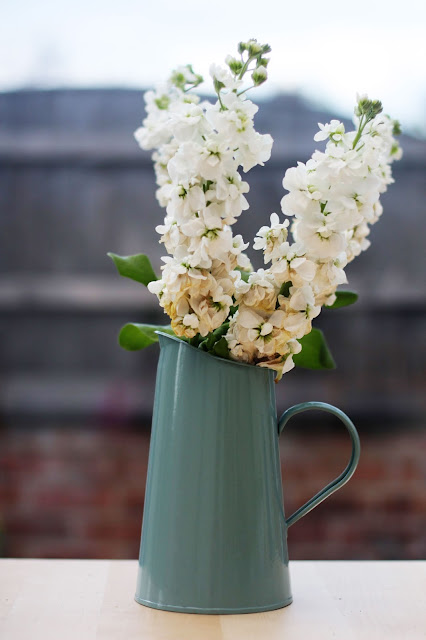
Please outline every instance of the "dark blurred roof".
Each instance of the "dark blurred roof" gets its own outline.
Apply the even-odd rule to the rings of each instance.
[[[143,91],[113,89],[59,90],[25,90],[0,94],[0,160],[24,158],[37,154],[46,160],[53,155],[57,158],[84,156],[98,162],[125,161],[140,163],[148,161],[150,154],[141,152],[133,140],[133,132],[143,119],[144,113]],[[259,104],[260,108],[256,118],[256,126],[259,131],[271,133],[274,139],[272,162],[288,158],[307,159],[313,151],[313,137],[317,130],[317,123],[339,118],[339,114],[324,110],[295,94],[281,94]],[[403,136],[405,162],[426,159],[426,142]],[[348,128],[351,124],[347,118],[340,118]]]

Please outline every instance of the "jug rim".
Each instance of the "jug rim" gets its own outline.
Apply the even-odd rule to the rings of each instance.
[[[207,352],[192,345],[176,336],[173,336],[167,333],[157,330],[156,329],[155,333],[164,337],[168,338],[181,344],[191,349],[193,349],[198,353],[209,358],[213,358],[218,361],[222,363],[230,365],[234,365],[254,370],[265,372],[268,374],[274,374],[275,372],[271,369],[264,367],[258,367],[255,365],[224,358],[219,357]]]

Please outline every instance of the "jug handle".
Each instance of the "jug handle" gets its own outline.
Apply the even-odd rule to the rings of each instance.
[[[347,415],[339,409],[327,403],[319,402],[307,402],[295,405],[283,413],[278,422],[278,431],[280,435],[289,420],[295,415],[304,411],[313,409],[325,411],[333,414],[341,420],[349,433],[352,444],[352,451],[350,460],[343,472],[292,514],[286,521],[287,528],[295,523],[333,493],[343,486],[351,477],[355,471],[360,457],[360,440],[356,429],[354,425]]]

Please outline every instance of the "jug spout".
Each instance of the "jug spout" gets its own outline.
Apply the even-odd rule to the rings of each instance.
[[[162,331],[158,330],[154,332],[157,334],[160,346],[160,348],[167,347],[165,346],[173,344],[173,342],[178,342],[176,343],[183,342],[183,341],[176,337]]]

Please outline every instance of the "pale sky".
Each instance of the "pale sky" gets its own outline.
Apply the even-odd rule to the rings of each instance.
[[[235,53],[237,41],[253,37],[272,46],[269,80],[264,91],[296,91],[336,111],[336,115],[351,115],[356,91],[382,100],[385,112],[401,121],[406,130],[426,132],[426,2],[419,0],[360,0],[356,2],[300,0],[296,2],[277,1],[177,0],[2,0],[0,14],[0,91],[26,87],[126,87],[145,88],[167,77],[174,65],[190,63],[207,78],[210,62],[222,62],[227,53]]]

